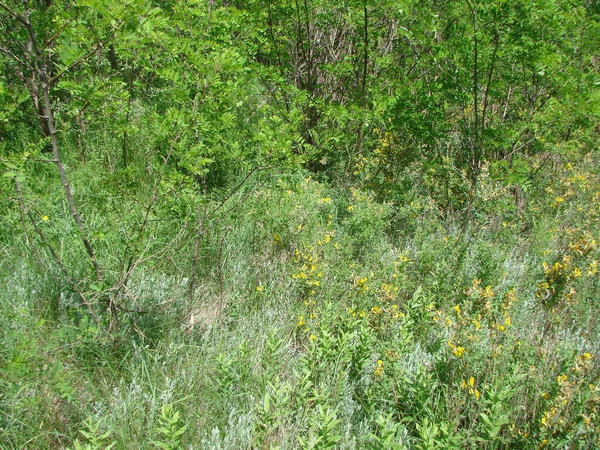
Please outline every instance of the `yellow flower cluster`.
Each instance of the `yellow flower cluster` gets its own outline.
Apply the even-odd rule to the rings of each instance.
[[[502,316],[501,320],[496,322],[495,329],[501,332],[505,332],[512,324],[512,320],[510,314],[510,310],[516,300],[515,292],[511,289],[504,295],[502,304],[501,309]]]
[[[543,282],[538,283],[536,294],[536,297],[544,302],[554,298],[558,294],[560,293],[559,290],[565,283],[571,279],[571,257],[568,255],[564,255],[561,261],[558,261],[551,265],[545,261],[542,263],[545,278]]]
[[[291,275],[292,279],[297,281],[302,293],[302,298],[305,309],[303,315],[300,315],[297,324],[297,328],[302,329],[308,336],[310,341],[316,341],[315,335],[308,335],[311,330],[319,329],[321,312],[317,303],[319,293],[325,278],[328,266],[327,257],[330,253],[325,250],[324,246],[330,245],[334,248],[339,248],[338,242],[334,242],[335,230],[323,230],[320,239],[317,240],[316,245],[308,245],[300,249],[296,249],[294,255],[294,262],[297,270]],[[323,203],[327,203],[329,198],[325,197],[321,199]],[[332,217],[330,214],[329,218],[331,221]]]
[[[383,318],[383,319],[390,318],[398,320],[407,316],[404,312],[400,312],[397,304],[393,304],[389,307],[385,307],[375,306],[371,307],[368,312],[362,309],[356,310],[353,308],[349,308],[347,311],[350,316],[355,319],[358,318],[362,319],[364,318],[368,318],[372,320]]]
[[[472,287],[464,292],[470,296],[459,304],[455,304],[449,311],[436,310],[433,317],[433,321],[443,327],[447,336],[447,343],[453,355],[458,358],[462,358],[471,349],[476,347],[482,343],[489,345],[489,351],[492,358],[498,358],[503,352],[503,336],[513,325],[511,310],[517,299],[514,290],[507,291],[502,297],[502,301],[499,305],[497,299],[493,304],[490,299],[497,297],[490,285],[482,288],[480,280],[474,279]]]
[[[588,376],[593,370],[592,364],[594,357],[591,353],[587,352],[577,356],[568,373],[562,373],[556,377],[557,395],[550,402],[542,413],[539,423],[547,442],[553,435],[565,432],[573,428],[574,423],[579,422],[583,423],[588,432],[593,433],[600,431],[597,427],[600,416],[600,387],[587,383]],[[543,393],[542,398],[549,400],[551,396],[547,393]],[[580,412],[575,413],[576,409]]]
[[[452,341],[448,341],[448,345],[452,351],[453,354],[458,358],[462,358],[465,352],[465,348],[459,345],[455,345]]]
[[[391,161],[390,159],[392,154],[390,151],[393,141],[393,135],[389,132],[384,132],[379,140],[379,144],[374,151],[374,155],[368,157],[363,155],[359,156],[356,161],[355,166],[354,175],[363,175],[367,181],[371,179],[371,173],[379,168],[383,167],[385,168],[384,173],[388,172],[391,166]]]
[[[318,263],[319,259],[317,256],[313,256],[314,247],[310,246],[307,252],[300,252],[300,250],[296,249],[295,254],[295,260],[299,268],[299,272],[292,274],[292,279],[303,280],[305,285],[309,287],[318,287],[320,284],[320,279],[322,276],[322,272],[318,268]]]
[[[372,159],[361,155],[357,159],[355,163],[355,170],[353,171],[353,175],[360,175],[364,174],[367,181],[370,177],[369,168],[373,166],[377,158]]]
[[[569,249],[578,256],[584,257],[588,255],[592,251],[598,248],[597,242],[589,232],[588,230],[584,230],[582,236],[575,242],[570,242],[568,245]]]
[[[563,255],[562,259],[550,264],[544,261],[542,265],[544,273],[544,280],[538,283],[536,294],[537,298],[546,304],[559,305],[567,305],[573,303],[577,292],[572,283],[579,278],[584,276],[591,277],[597,275],[598,271],[598,261],[594,259],[586,264],[582,259],[597,248],[596,241],[585,234],[578,241],[569,243],[570,254]]]
[[[492,302],[495,296],[495,294],[492,287],[488,285],[482,288],[480,279],[475,278],[472,283],[471,287],[464,292],[477,306],[481,308],[481,307],[487,311],[491,310],[492,306]]]
[[[327,233],[326,231],[324,238],[317,241],[317,245],[322,246],[331,242],[333,237],[335,236],[335,231],[328,231]]]
[[[364,293],[368,291],[369,287],[367,283],[368,281],[368,277],[364,276],[366,277],[357,278],[354,282],[354,284],[357,289],[360,293]]]
[[[376,367],[374,371],[374,376],[378,377],[382,377],[384,373],[383,365],[383,361],[381,359],[377,361],[377,363]]]
[[[557,208],[559,205],[565,201],[565,198],[560,196],[559,196],[555,198],[553,204],[553,208]]]
[[[472,375],[467,382],[465,379],[461,380],[461,388],[465,389],[468,393],[468,394],[473,396],[475,399],[479,399],[481,394],[479,390],[475,387],[475,379]]]
[[[398,291],[399,291],[399,287],[392,284],[382,283],[379,288],[379,298],[384,301],[388,302],[392,302],[396,300]]]

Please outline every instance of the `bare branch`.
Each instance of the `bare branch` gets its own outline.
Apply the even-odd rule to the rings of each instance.
[[[15,55],[12,51],[5,47],[0,45],[0,52],[14,59],[19,65],[23,66],[27,65],[22,61],[20,60],[18,56]]]

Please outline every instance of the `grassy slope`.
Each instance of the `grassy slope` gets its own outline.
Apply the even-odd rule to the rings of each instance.
[[[114,442],[117,448],[153,448],[159,444],[197,448],[531,448],[535,446],[590,448],[598,444],[598,272],[598,184],[591,159],[574,166],[562,165],[550,169],[519,215],[498,215],[495,204],[480,208],[468,226],[440,216],[433,201],[417,190],[410,205],[379,204],[361,189],[339,190],[300,175],[284,176],[254,190],[248,189],[231,199],[237,207],[217,219],[201,245],[199,279],[192,303],[188,296],[190,244],[168,255],[167,265],[154,260],[140,267],[131,284],[136,306],[146,314],[123,314],[116,342],[81,315],[72,292],[39,247],[44,266],[37,265],[18,229],[3,243],[2,276],[0,439],[3,448],[59,448],[72,445],[80,429],[89,431],[78,439],[97,449]],[[50,207],[49,220],[41,222],[75,272],[86,268],[67,215],[49,194],[38,212]],[[88,218],[93,230],[111,229],[123,204],[117,203],[103,214]],[[506,198],[506,193],[484,175],[480,195],[493,201]],[[169,225],[156,227],[158,241],[168,241]]]

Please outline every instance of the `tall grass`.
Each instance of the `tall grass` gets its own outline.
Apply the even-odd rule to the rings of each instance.
[[[27,242],[15,211],[5,218],[1,267],[0,444],[5,449],[38,448],[203,448],[226,449],[261,448],[591,448],[598,445],[598,270],[597,178],[590,166],[564,166],[548,174],[539,192],[531,193],[526,211],[501,217],[481,209],[466,228],[460,218],[441,214],[423,187],[415,184],[412,205],[379,202],[368,189],[333,187],[298,173],[261,175],[244,185],[210,221],[198,248],[194,290],[190,291],[194,236],[194,207],[178,197],[161,196],[146,232],[136,241],[135,234],[152,194],[152,184],[136,188],[136,196],[127,195],[124,185],[85,185],[86,169],[74,165],[75,189],[104,268],[115,281],[129,252],[146,246],[162,253],[139,264],[131,278],[117,333],[107,334],[106,325],[89,319],[72,287],[57,270],[46,247],[33,236]],[[39,216],[53,246],[76,279],[85,280],[90,271],[76,233],[44,173],[31,183],[29,207]],[[479,196],[500,199],[503,194],[492,180],[483,180]],[[52,190],[37,204],[36,185]],[[208,198],[206,208],[216,208],[222,200]]]

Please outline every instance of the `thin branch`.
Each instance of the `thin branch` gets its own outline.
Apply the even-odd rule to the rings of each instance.
[[[22,61],[11,51],[7,48],[3,46],[0,46],[0,52],[1,52],[10,57],[14,59],[19,65],[23,66],[27,66],[27,64],[26,64]]]
[[[25,26],[28,33],[31,46],[30,56],[35,66],[34,77],[35,79],[34,88],[37,83],[41,91],[43,105],[40,109],[40,118],[42,123],[42,127],[47,129],[48,135],[50,139],[52,151],[55,162],[70,210],[79,230],[81,238],[96,274],[96,278],[100,283],[103,279],[102,272],[84,226],[83,221],[76,206],[68,180],[61,159],[59,150],[56,130],[50,97],[50,86],[48,80],[47,66],[42,63],[42,54],[39,48],[35,33],[29,18],[28,3],[29,2],[25,1]]]
[[[150,212],[160,197],[157,193],[158,188],[162,180],[162,173],[155,181],[152,194],[152,199],[145,209],[145,215],[139,230],[138,231],[135,241],[139,241],[141,238],[149,222]],[[127,287],[128,281],[134,269],[137,264],[134,264],[135,255],[132,253],[129,259],[127,269],[124,277],[117,283],[122,286]],[[176,143],[182,135],[178,133],[172,140],[170,149],[164,160],[164,166],[166,166]],[[126,253],[129,249],[129,244],[126,249]],[[168,191],[165,195],[169,193]]]
[[[2,2],[0,2],[0,8],[1,8],[8,12],[14,19],[18,21],[22,24],[26,26],[27,26],[27,22],[24,19],[14,12],[9,8]]]
[[[364,22],[363,24],[364,28],[363,33],[364,34],[363,39],[364,50],[363,59],[363,68],[361,88],[362,92],[362,106],[364,107],[366,104],[366,88],[368,69],[368,58],[369,54],[368,49],[369,42],[368,38],[369,14],[368,16],[367,0],[363,0],[363,18]]]
[[[481,126],[482,130],[485,130],[486,120],[486,116],[488,104],[488,99],[493,73],[495,66],[498,48],[499,48],[499,36],[496,30],[494,36],[494,47],[490,69],[488,73],[488,77],[486,85],[484,92],[484,97],[482,111]]]
[[[231,191],[227,197],[209,214],[208,219],[212,218],[217,211],[222,208],[227,201],[244,185],[253,173],[260,169],[263,169],[263,167],[257,166],[252,169],[238,185],[233,189]]]
[[[170,250],[175,243],[183,234],[186,228],[185,224],[173,239],[172,239],[158,251],[152,254],[145,256],[150,246],[150,241],[148,241],[144,249],[140,254],[137,260],[134,261],[127,274],[118,282],[113,286],[97,294],[94,298],[97,298],[111,293],[115,296],[122,289],[126,289],[127,287],[124,283],[126,279],[129,279],[137,266],[147,261],[162,257],[166,252]]]
[[[532,178],[536,176],[539,171],[544,167],[547,162],[551,159],[552,155],[551,153],[548,153],[542,162],[537,168],[531,175]]]
[[[77,16],[71,18],[64,24],[48,39],[46,41],[41,47],[40,50],[43,51],[49,46],[53,44],[54,40],[55,39],[63,32],[66,27],[70,25],[73,21],[77,19]]]
[[[122,312],[144,314],[148,312],[146,310],[138,309],[137,310],[127,309],[119,305],[117,305],[117,309]]]

